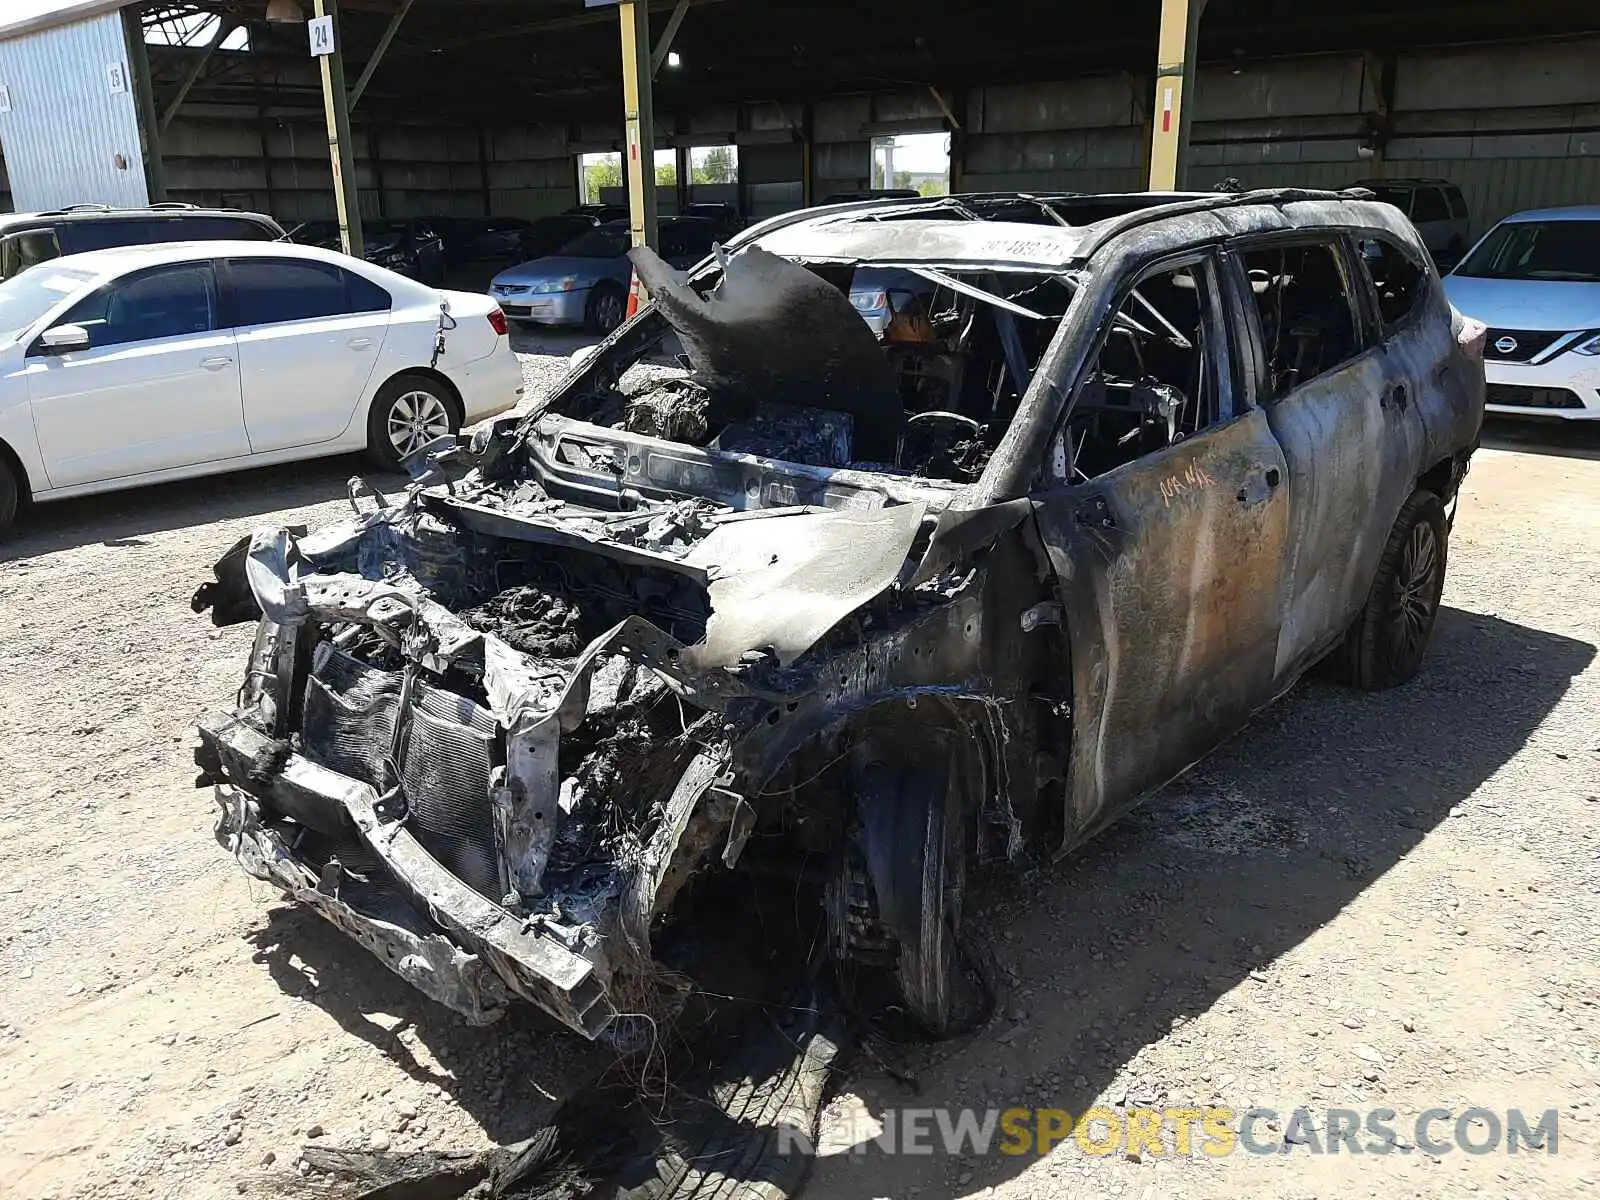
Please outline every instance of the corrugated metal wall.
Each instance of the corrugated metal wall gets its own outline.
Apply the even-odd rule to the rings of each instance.
[[[1204,69],[1198,79],[1189,185],[1205,189],[1232,175],[1248,186],[1340,187],[1378,174],[1447,177],[1463,187],[1478,232],[1509,212],[1542,205],[1600,202],[1600,39],[1411,52],[1396,60],[1391,137],[1381,158],[1362,156],[1380,105],[1374,61],[1354,53]],[[364,212],[397,215],[500,213],[533,217],[576,202],[576,155],[620,148],[619,121],[572,126],[529,121],[486,129],[367,125],[382,114],[357,110],[356,152]],[[961,101],[963,158],[957,183],[966,190],[1137,191],[1145,183],[1152,81],[1148,75],[1110,74],[1057,82],[972,88]],[[750,216],[767,216],[802,204],[804,155],[800,132],[810,121],[814,196],[869,187],[872,135],[945,128],[944,110],[925,88],[821,99],[810,108],[766,102],[657,115],[660,144],[739,145],[739,203]],[[188,107],[163,138],[172,198],[266,209],[289,221],[332,215],[333,206],[326,140],[320,111],[240,112]]]
[[[557,211],[576,202],[576,172],[565,130],[528,126],[484,130],[483,135],[469,127],[373,126],[357,120],[354,131],[356,166],[363,213],[369,216],[484,215],[486,202],[496,215],[534,216]],[[321,114],[307,111],[243,115],[219,107],[191,106],[183,110],[162,135],[169,198],[194,203],[228,205],[266,211],[289,223],[333,216],[334,205],[326,128]],[[613,148],[609,138],[599,148]]]
[[[141,205],[149,202],[137,121],[137,105],[120,16],[110,14],[0,42],[0,81],[9,95],[10,112],[0,114],[0,145],[4,151],[14,206],[23,210],[58,208],[71,203],[94,202],[116,205]],[[112,70],[120,71],[121,91],[113,91]]]
[[[1341,187],[1374,176],[1446,177],[1461,186],[1477,234],[1508,214],[1531,208],[1600,202],[1600,38],[1572,38],[1565,41],[1413,52],[1397,56],[1391,134],[1381,159],[1361,156],[1362,139],[1378,105],[1371,61],[1355,55],[1268,64],[1242,70],[1201,72],[1190,183],[1204,188],[1231,174],[1247,186]]]

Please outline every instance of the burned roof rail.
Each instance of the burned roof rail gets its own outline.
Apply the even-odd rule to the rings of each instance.
[[[729,250],[737,249],[761,237],[793,225],[816,219],[823,209],[829,217],[876,211],[932,211],[958,204],[970,212],[972,203],[997,203],[1004,202],[1041,207],[1052,201],[1064,202],[1095,198],[1095,193],[1067,191],[1053,192],[994,191],[961,193],[921,198],[889,197],[802,208],[768,218],[741,231],[725,244]],[[978,219],[986,219],[973,212]]]
[[[1304,201],[1341,201],[1370,199],[1372,194],[1365,188],[1355,188],[1338,191],[1322,189],[1287,188],[1268,188],[1239,193],[1220,193],[1173,199],[1169,202],[1155,204],[1099,224],[1082,244],[1083,257],[1089,257],[1111,239],[1142,225],[1169,217],[1258,204],[1283,204]]]
[[[741,231],[724,244],[727,249],[734,250],[751,243],[760,237],[803,222],[815,219],[823,208],[829,215],[843,216],[853,212],[866,212],[876,209],[890,209],[898,207],[934,207],[948,197],[914,198],[885,198],[798,209],[768,218]]]

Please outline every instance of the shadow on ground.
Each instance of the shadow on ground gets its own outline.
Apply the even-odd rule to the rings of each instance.
[[[1031,990],[1026,1022],[998,1021],[933,1071],[915,1097],[883,1078],[863,1076],[852,1085],[881,1119],[883,1108],[1050,1107],[1083,1113],[1134,1056],[1334,919],[1364,888],[1390,869],[1519,750],[1596,654],[1590,645],[1486,616],[1445,608],[1423,674],[1409,686],[1375,695],[1307,682],[1192,772],[1075,856],[1029,880],[999,884],[988,900],[1000,932],[994,944],[1012,996]],[[915,1160],[868,1151],[818,1160],[809,1194],[834,1200],[903,1195],[913,1180],[927,1186]],[[1003,1183],[1036,1160],[992,1154],[969,1164],[975,1175],[963,1194]],[[1066,1082],[1041,1097],[1027,1080],[1051,1073]],[[1129,1101],[1188,1101],[1154,1092]]]
[[[1575,422],[1556,419],[1544,421],[1525,419],[1489,414],[1482,431],[1481,444],[1489,448],[1553,456],[1600,460],[1600,421]]]
[[[349,455],[225,474],[33,506],[19,516],[17,524],[0,544],[0,564],[95,543],[136,546],[147,535],[220,521],[269,514],[302,507],[346,496],[346,484],[352,475],[369,476],[376,485],[398,491],[406,485],[403,477],[378,473],[363,457]]]
[[[1134,1055],[1328,923],[1370,883],[1391,868],[1517,751],[1595,656],[1594,646],[1486,616],[1445,609],[1423,675],[1407,687],[1373,695],[1307,682],[1190,774],[1073,858],[1019,880],[1014,875],[985,882],[971,899],[995,947],[1010,997],[1031,991],[1026,1020],[1003,1017],[950,1052],[914,1097],[857,1058],[848,1084],[874,1108],[1001,1107],[1028,1104],[1082,1112]],[[423,998],[311,914],[280,908],[255,938],[259,956],[284,989],[322,1006],[346,1029],[384,1050],[416,1078],[436,1082],[501,1143],[529,1135],[562,1097],[593,1080],[611,1056],[525,1011],[489,1029],[474,1030]],[[835,1200],[901,1195],[918,1176],[917,1162],[868,1152],[818,1160],[807,1193]],[[1019,1173],[1033,1160],[992,1155],[974,1163],[973,1191]],[[1042,1099],[1024,1080],[1050,1071],[1069,1082]],[[444,1071],[424,1065],[406,1042],[413,1034]]]
[[[471,1116],[495,1142],[506,1143],[532,1135],[560,1099],[597,1075],[616,1055],[573,1035],[531,1006],[517,1007],[491,1026],[475,1027],[416,991],[335,928],[309,910],[284,905],[268,911],[265,926],[246,935],[256,962],[263,964],[285,993],[318,1005],[347,1032],[379,1049],[419,1083],[437,1085]]]

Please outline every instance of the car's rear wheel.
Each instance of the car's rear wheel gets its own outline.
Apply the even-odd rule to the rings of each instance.
[[[21,484],[10,464],[0,457],[0,533],[4,533],[14,522],[21,498]]]
[[[462,423],[462,415],[455,397],[437,380],[418,374],[403,374],[389,381],[379,392],[370,411],[368,427],[368,448],[370,456],[384,468],[401,471],[404,458],[434,440],[457,433]]]
[[[627,300],[625,291],[613,283],[603,283],[594,288],[586,306],[585,326],[590,332],[608,335],[622,324],[626,316]]]
[[[1391,530],[1365,605],[1330,662],[1340,680],[1367,690],[1381,690],[1408,682],[1419,672],[1438,613],[1446,570],[1448,525],[1443,504],[1434,493],[1419,489],[1407,500]]]

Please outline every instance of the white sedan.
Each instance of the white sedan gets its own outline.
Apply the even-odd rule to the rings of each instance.
[[[1455,309],[1488,325],[1484,351],[1488,411],[1518,416],[1600,422],[1600,205],[1527,211],[1508,217],[1491,230],[1442,282]]]
[[[515,405],[523,386],[499,306],[485,295],[433,289],[384,269],[331,251],[286,244],[210,242],[123,247],[58,258],[0,283],[0,530],[7,526],[24,500],[39,502],[293,460],[364,450],[388,467],[434,439]]]

